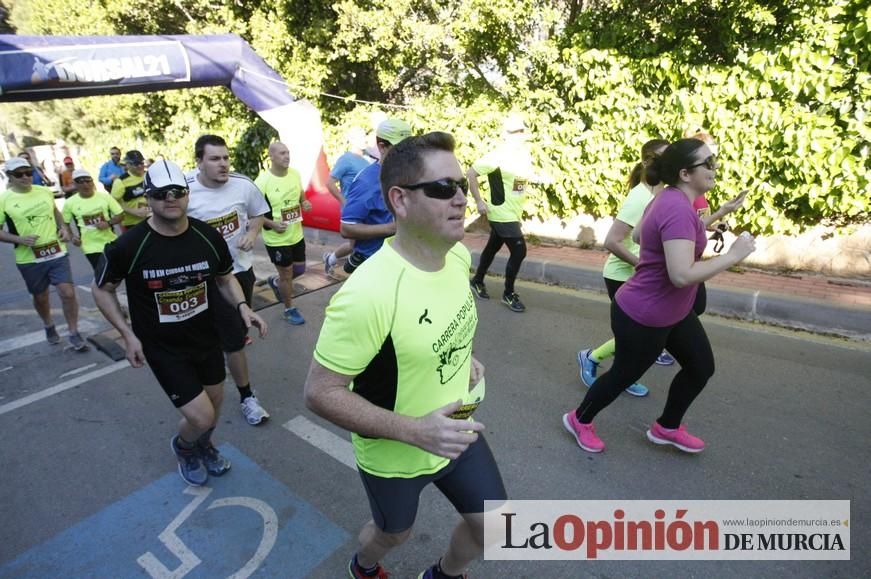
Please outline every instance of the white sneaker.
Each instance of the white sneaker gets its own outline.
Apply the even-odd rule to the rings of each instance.
[[[270,417],[269,413],[261,406],[256,396],[251,396],[247,398],[240,404],[242,413],[248,423],[253,426],[259,425]]]

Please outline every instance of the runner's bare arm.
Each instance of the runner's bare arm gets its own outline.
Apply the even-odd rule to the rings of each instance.
[[[30,246],[34,245],[39,236],[34,235],[26,236],[21,236],[10,233],[4,229],[0,228],[0,242],[5,242],[15,244]]]
[[[623,242],[633,231],[632,227],[619,219],[615,219],[606,236],[603,246],[618,258],[634,267],[638,262],[638,258],[626,248]]]
[[[682,287],[703,282],[738,263],[755,250],[755,240],[749,235],[738,237],[727,253],[707,260],[695,261],[695,242],[687,239],[674,239],[668,240],[663,243],[668,274],[673,286]]]
[[[485,370],[485,366],[478,360],[473,356],[471,357],[470,380],[470,385],[476,385],[483,378]]]
[[[462,402],[458,400],[421,417],[404,416],[377,406],[347,388],[353,377],[334,372],[313,359],[305,386],[305,399],[307,407],[320,416],[347,430],[369,437],[392,439],[416,446],[430,453],[452,459],[457,457],[477,439],[477,432],[484,430],[484,425],[474,421],[452,419],[447,417],[459,409]]]
[[[96,280],[92,283],[92,294],[97,307],[103,315],[119,332],[125,341],[126,356],[132,367],[143,367],[145,359],[141,343],[132,331],[131,327],[127,324],[118,301],[116,290],[120,283],[105,282],[98,287]]]
[[[248,218],[247,232],[239,240],[238,247],[244,251],[248,251],[252,249],[265,221],[265,214]]]
[[[343,194],[340,190],[338,186],[336,181],[330,176],[326,184],[328,190],[333,197],[339,202],[340,206],[345,204],[345,198]]]
[[[268,331],[268,327],[265,321],[248,306],[242,289],[232,272],[224,275],[216,276],[217,287],[222,296],[225,300],[236,308],[247,328],[254,326],[258,329],[260,337],[264,338]]]
[[[360,240],[388,237],[396,233],[396,223],[394,221],[384,224],[373,224],[351,223],[340,222],[340,234],[345,238]]]
[[[487,204],[483,200],[480,194],[478,180],[478,173],[473,168],[469,168],[466,175],[469,185],[469,190],[475,200],[478,211],[481,215],[486,215],[487,211]]]
[[[54,216],[58,229],[60,233],[60,237],[61,241],[67,242],[72,240],[72,233],[68,225],[64,222],[62,213],[55,207],[54,210]]]

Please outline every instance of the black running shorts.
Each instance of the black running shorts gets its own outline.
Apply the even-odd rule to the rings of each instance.
[[[290,267],[293,263],[306,262],[306,253],[305,240],[302,239],[294,245],[286,246],[271,246],[267,245],[266,249],[273,264],[282,267]]]
[[[155,345],[147,345],[143,343],[143,350],[150,368],[161,386],[177,409],[190,402],[203,391],[203,387],[222,383],[226,376],[223,353],[217,347],[198,354],[184,353],[174,353]]]
[[[477,441],[468,447],[465,452],[438,472],[413,478],[383,478],[358,469],[368,497],[374,522],[383,531],[389,533],[399,533],[412,527],[417,513],[420,493],[428,484],[433,483],[461,514],[484,512],[484,500],[506,500],[507,496],[499,470],[491,451],[483,435],[479,434]]]

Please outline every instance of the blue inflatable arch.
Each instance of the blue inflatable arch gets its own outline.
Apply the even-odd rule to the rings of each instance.
[[[284,79],[274,70],[238,35],[202,35],[152,36],[34,36],[0,35],[0,102],[15,102],[167,90],[224,85],[239,99],[277,130],[279,137],[290,149],[294,167],[299,171],[314,209],[305,219],[306,225],[338,231],[338,204],[326,190],[327,168],[319,113],[310,102],[296,98],[288,92]]]

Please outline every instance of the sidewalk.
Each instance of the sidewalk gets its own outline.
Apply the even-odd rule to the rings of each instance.
[[[707,283],[707,311],[719,315],[844,336],[856,339],[871,340],[871,281],[842,279],[810,274],[781,274],[741,269],[721,273]],[[544,244],[538,245],[527,244],[527,255],[519,275],[520,279],[565,287],[605,292],[601,270],[608,254],[602,250],[590,250]],[[306,228],[307,243],[319,243],[332,247],[340,244],[341,238],[335,233]],[[475,265],[487,240],[487,234],[467,233],[463,242],[470,249]],[[488,273],[502,275],[507,258],[507,251],[503,248],[496,257]]]

